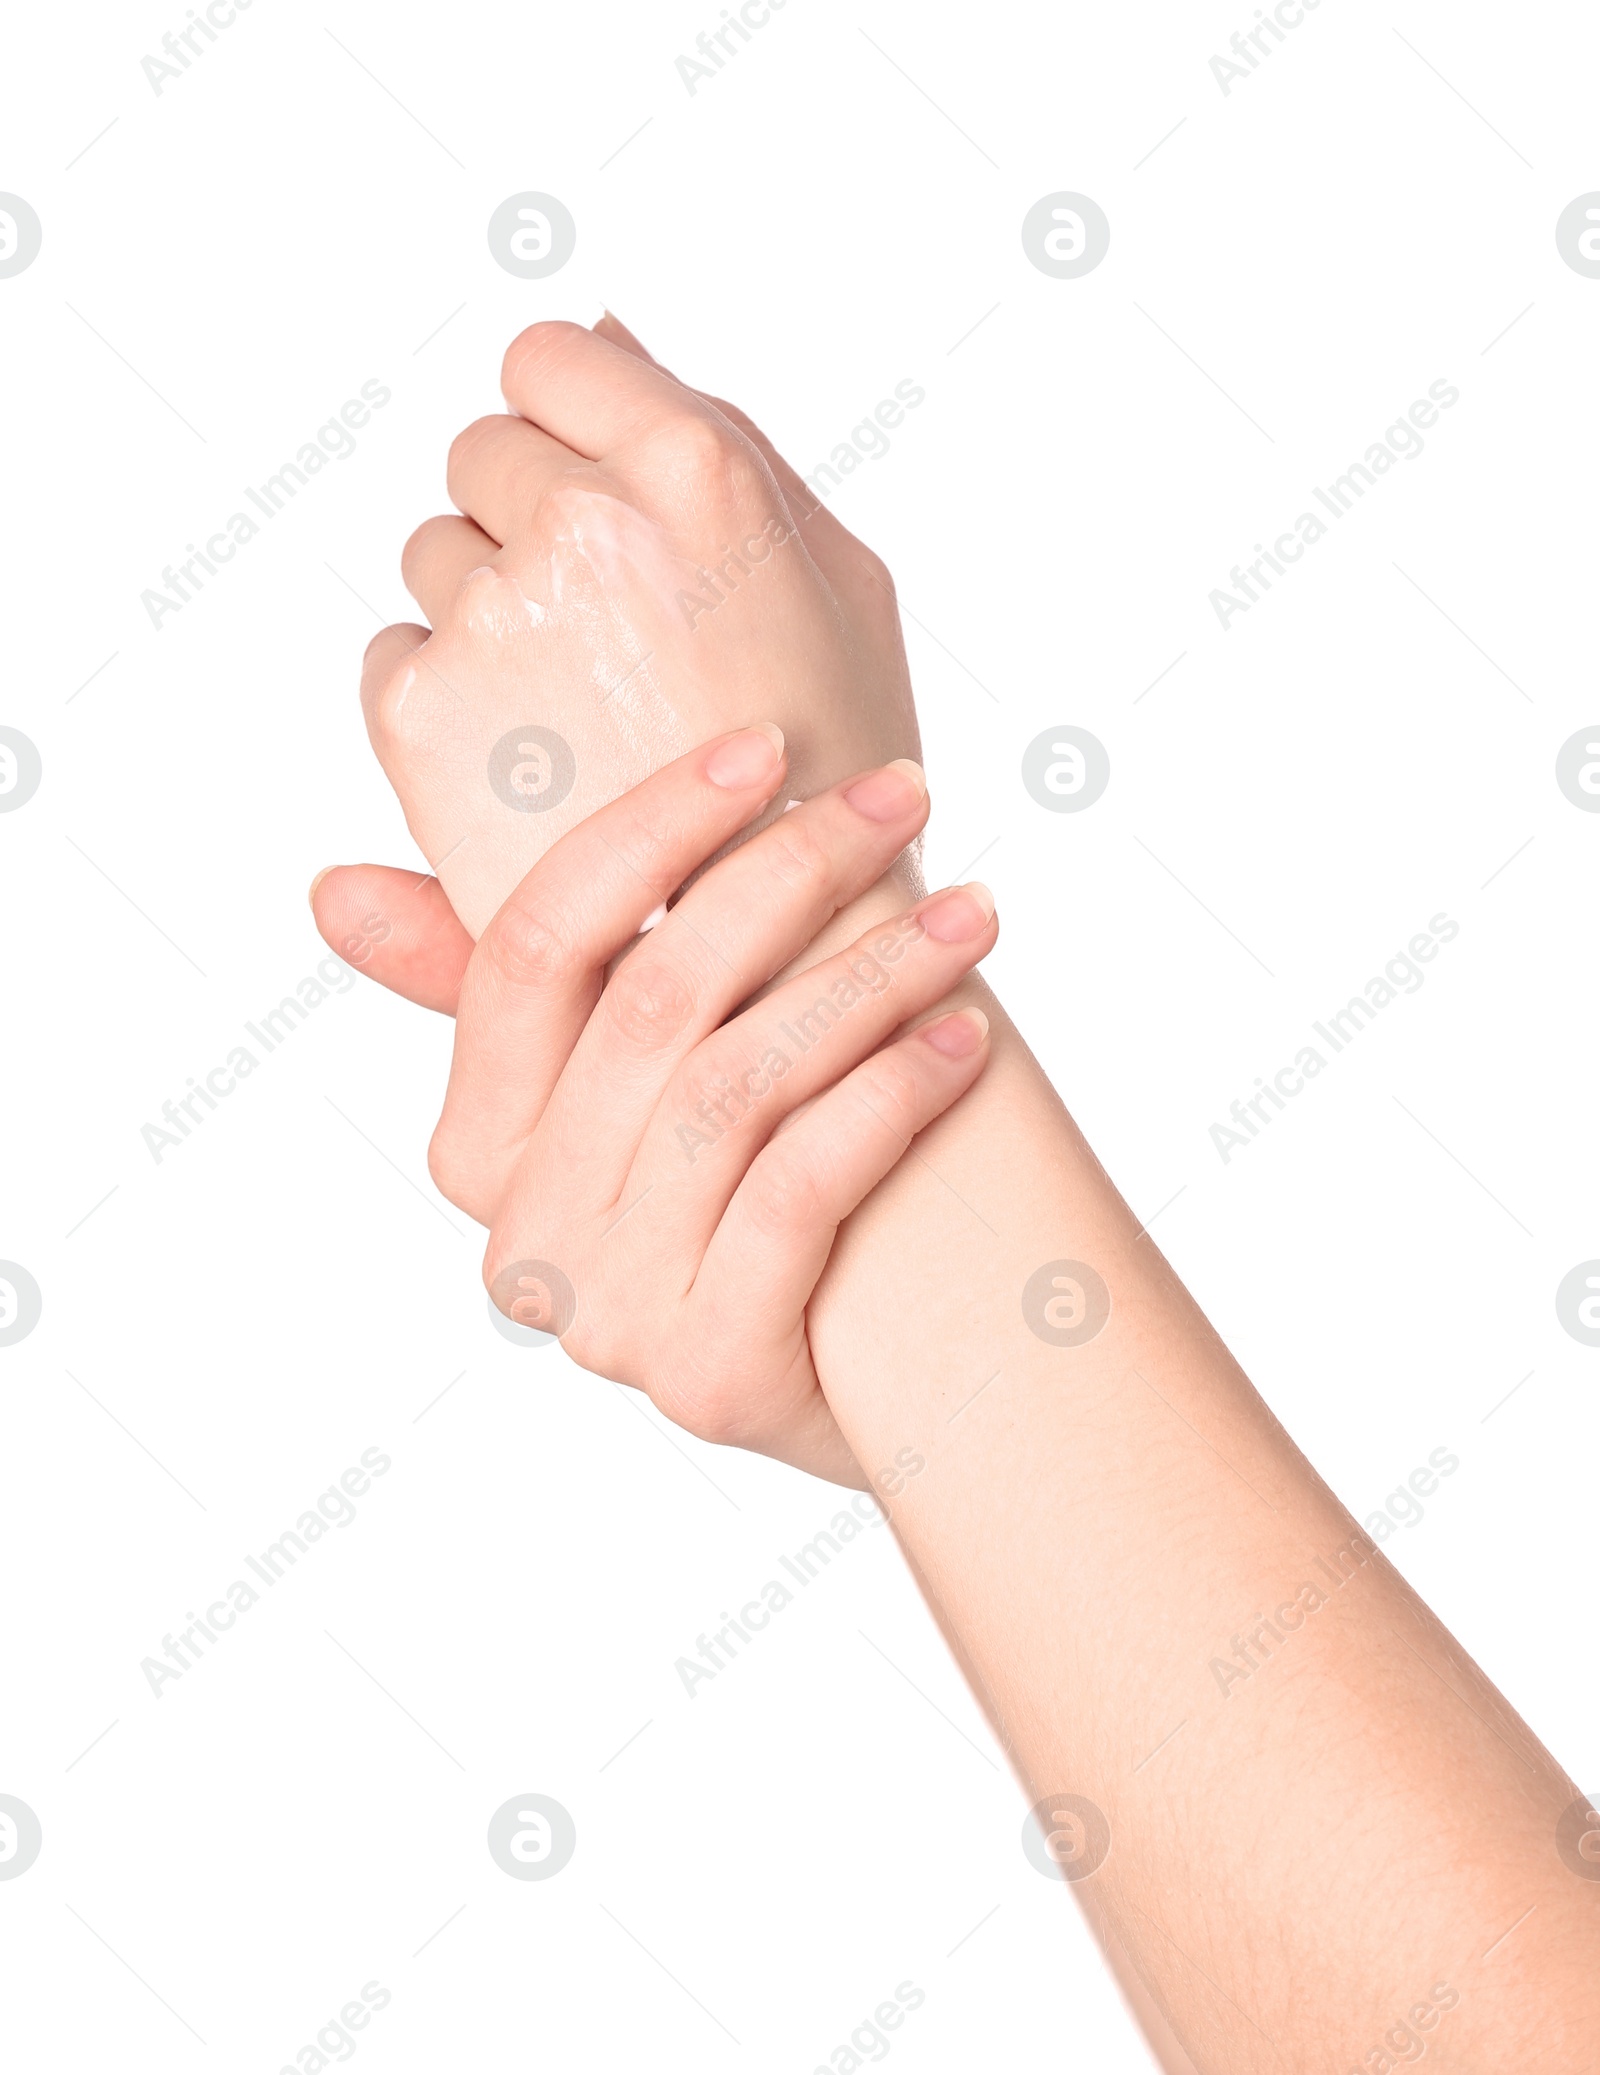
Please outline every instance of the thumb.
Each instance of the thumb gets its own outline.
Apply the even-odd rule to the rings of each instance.
[[[416,1004],[449,1015],[455,1014],[461,979],[473,949],[473,940],[456,917],[437,879],[405,869],[365,864],[327,868],[311,882],[310,901],[319,934],[340,957],[370,978]]]

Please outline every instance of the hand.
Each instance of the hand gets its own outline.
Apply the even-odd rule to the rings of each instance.
[[[981,886],[938,893],[802,975],[761,991],[840,909],[876,880],[927,819],[926,793],[916,765],[894,764],[832,789],[787,815],[706,871],[641,939],[640,924],[779,795],[786,769],[776,728],[729,735],[678,760],[565,835],[527,876],[472,949],[458,992],[455,1058],[429,1165],[444,1194],[491,1230],[483,1271],[494,1302],[510,1316],[557,1333],[580,1365],[645,1389],[662,1412],[701,1438],[757,1449],[844,1484],[865,1483],[820,1390],[807,1339],[806,1308],[842,1221],[900,1159],[913,1138],[976,1081],[987,1059],[987,1019],[969,1008],[906,1030],[994,945],[993,903]]]
[[[845,530],[740,412],[681,385],[609,316],[592,332],[566,323],[535,324],[514,341],[503,362],[502,389],[515,414],[477,420],[451,446],[447,484],[461,515],[428,519],[405,545],[402,574],[433,628],[393,626],[373,640],[363,669],[362,700],[372,743],[452,907],[473,936],[554,839],[676,754],[759,715],[773,715],[791,742],[790,795],[807,796],[860,768],[918,754],[919,745],[891,584],[884,566]],[[370,905],[368,889],[344,882],[351,907]]]

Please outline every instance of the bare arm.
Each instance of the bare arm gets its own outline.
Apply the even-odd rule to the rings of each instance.
[[[1066,1878],[1080,1881],[1200,2070],[1383,2069],[1429,2051],[1443,2068],[1590,2069],[1600,2060],[1600,1883],[1580,1877],[1578,1789],[1329,1491],[1268,1409],[1121,1199],[998,1005],[981,990],[994,1029],[989,1073],[897,1169],[844,1232],[812,1311],[812,1345],[833,1411],[861,1461],[888,1462],[909,1443],[928,1467],[888,1501],[898,1531],[932,1591],[1057,1843]],[[1066,1263],[1056,1309],[1035,1279],[1049,1263]],[[1096,1292],[1084,1270],[1102,1280],[1110,1311],[1096,1332]]]
[[[710,1431],[849,1478],[910,1451],[925,1467],[877,1487],[1040,1811],[1052,1858],[1091,1902],[1095,1922],[1204,2075],[1278,2069],[1383,2071],[1429,2051],[1443,2068],[1584,2071],[1600,2060],[1600,1893],[1578,1791],[1315,1475],[1131,1215],[997,1004],[974,982],[992,1024],[991,1063],[979,1084],[929,1129],[843,1228],[805,1318],[830,1430],[766,1416],[745,1435],[725,1404]],[[412,583],[437,631],[398,630],[374,647],[365,695],[370,727],[416,830],[474,936],[542,848],[636,776],[650,756],[597,679],[583,620],[562,613],[580,580],[605,638],[606,685],[637,682],[691,739],[771,713],[800,738],[800,790],[915,745],[886,577],[758,439],[628,352],[549,326],[508,357],[508,393],[523,414],[457,444],[462,518],[430,522],[408,550]],[[358,870],[334,875],[315,897],[320,926],[336,948],[372,902],[396,901],[392,929],[368,969],[433,1006],[451,1009],[472,944],[434,883]],[[550,705],[561,682],[571,695],[577,784],[553,812],[506,816],[482,780],[489,751]],[[905,904],[905,863],[820,928],[802,967]],[[646,1370],[651,1319],[622,1314],[606,1319],[611,1356],[636,1332]],[[674,616],[673,585],[713,586],[715,603]],[[666,987],[697,984],[689,964]]]

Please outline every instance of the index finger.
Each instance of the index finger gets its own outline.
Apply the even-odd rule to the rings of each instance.
[[[763,811],[780,786],[785,767],[781,730],[763,722],[702,745],[592,814],[561,838],[515,889],[484,931],[461,982],[454,1055],[434,1152],[445,1167],[468,1178],[498,1169],[535,1124],[603,987],[605,968],[699,865]]]
[[[503,360],[501,389],[511,409],[579,454],[596,461],[626,445],[670,415],[703,417],[708,427],[719,422],[701,399],[663,370],[584,327],[563,321],[546,321],[527,327],[510,345]]]

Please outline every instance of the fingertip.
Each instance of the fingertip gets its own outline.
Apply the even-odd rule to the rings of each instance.
[[[986,1043],[990,1027],[989,1020],[981,1008],[965,1007],[922,1027],[919,1034],[932,1049],[949,1059],[960,1060],[974,1056]]]
[[[317,891],[323,882],[336,867],[323,867],[314,876],[308,888],[308,902],[314,915],[315,913]]]
[[[712,750],[704,766],[705,777],[720,788],[744,790],[754,786],[775,784],[782,769],[785,752],[785,740],[782,730],[772,722],[761,722],[727,737]]]
[[[856,780],[843,791],[843,800],[866,819],[882,823],[901,820],[924,806],[927,796],[926,778],[921,766],[912,759],[901,758]]]
[[[929,936],[939,943],[950,945],[974,941],[986,935],[994,922],[995,902],[992,893],[982,882],[974,881],[961,886],[948,888],[935,895],[916,910],[916,919]]]

